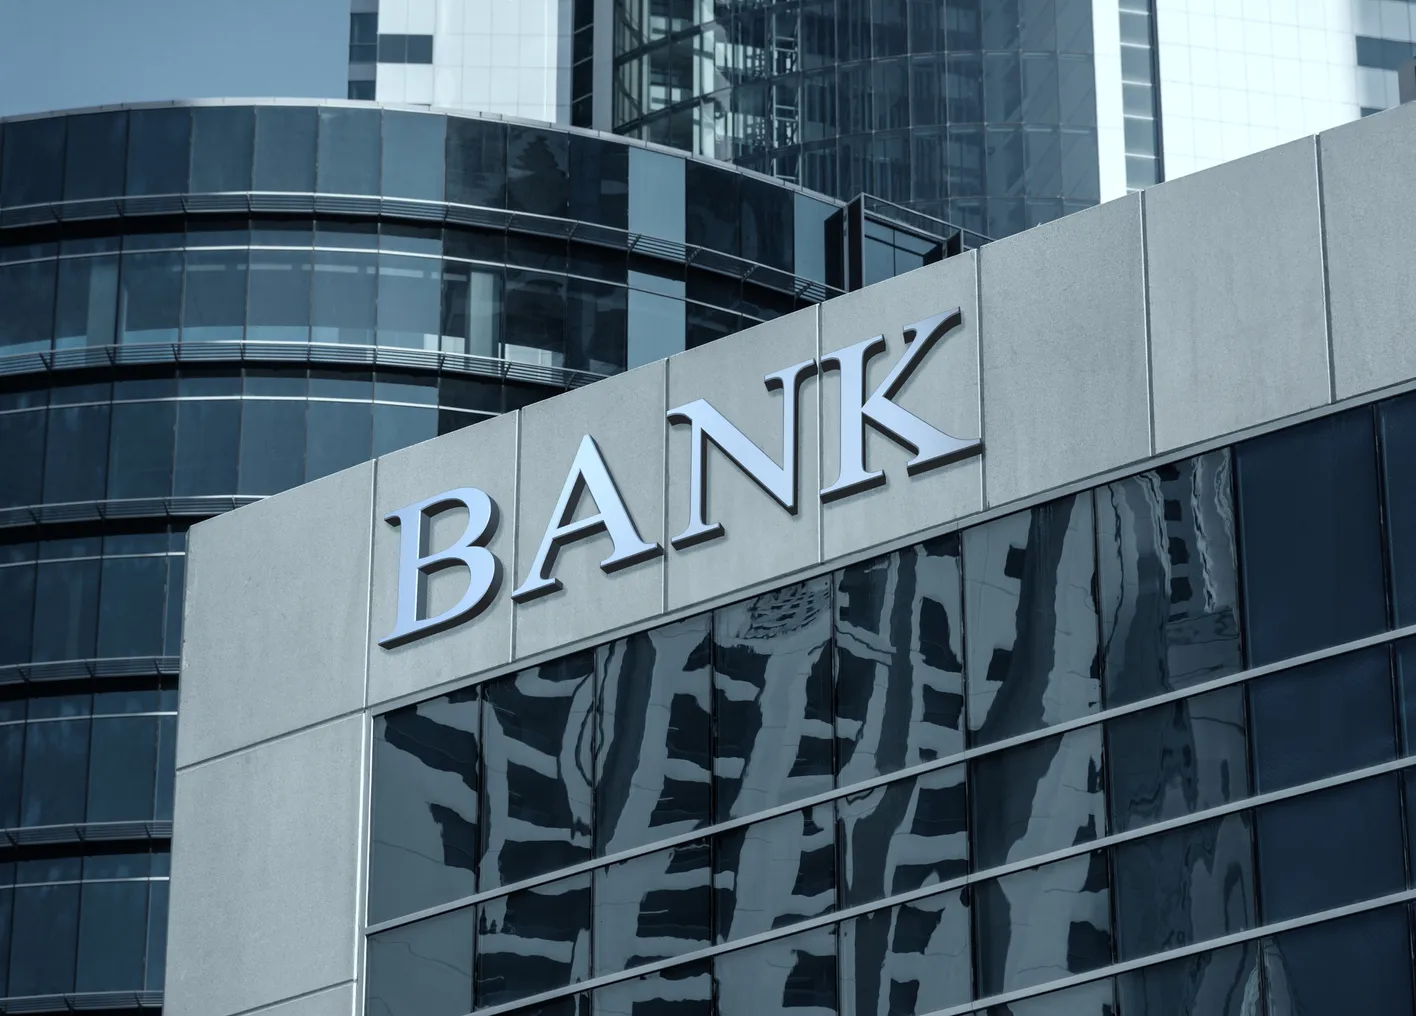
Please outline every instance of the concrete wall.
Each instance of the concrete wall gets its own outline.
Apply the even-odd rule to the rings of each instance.
[[[332,1016],[358,1005],[370,710],[706,607],[1086,484],[1416,379],[1416,349],[1406,336],[1416,312],[1407,245],[1416,228],[1409,164],[1416,153],[1416,107],[1404,107],[1131,196],[595,385],[378,460],[196,526],[191,536],[179,741],[167,1010],[170,1016],[224,1016],[267,1011],[285,1016]],[[894,401],[957,438],[982,438],[984,453],[912,478],[904,470],[910,451],[868,429],[867,458],[887,484],[823,506],[815,492],[837,474],[840,373],[812,377],[800,386],[800,511],[793,517],[713,450],[707,511],[728,535],[606,575],[597,568],[611,546],[605,535],[568,547],[556,566],[565,591],[513,605],[583,434],[595,436],[643,539],[666,547],[687,519],[688,428],[666,426],[665,409],[705,397],[777,461],[782,453],[781,393],[767,391],[765,375],[883,333],[889,349],[870,363],[868,385],[877,385],[904,350],[903,326],[959,306],[964,320],[928,356]],[[381,520],[389,511],[457,486],[483,487],[503,510],[491,548],[507,573],[498,599],[476,620],[388,651],[376,644],[392,627],[399,532]],[[459,596],[456,568],[432,583],[433,612]],[[454,512],[433,528],[446,544],[462,527]]]

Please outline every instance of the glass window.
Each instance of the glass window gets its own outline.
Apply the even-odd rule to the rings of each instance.
[[[1091,970],[1111,962],[1110,903],[1105,852],[1098,852],[1010,875],[979,885],[974,896],[979,994],[991,994],[1027,987]]]
[[[712,944],[712,868],[709,842],[697,841],[602,868],[594,872],[595,939],[594,944],[594,972],[600,975],[702,949]]]
[[[158,717],[158,744],[154,802],[154,818],[168,821],[172,820],[173,790],[175,771],[176,716]],[[168,647],[167,655],[177,655],[180,644],[182,578],[184,562],[182,558],[175,558],[170,562],[168,606],[170,614],[168,624],[169,638],[175,632],[177,639],[175,644]],[[171,616],[175,604],[175,617]]]
[[[628,154],[628,203],[627,218],[629,231],[682,244],[685,238],[685,159],[639,148],[630,148]]]
[[[404,257],[384,254],[378,257],[378,345],[437,351],[440,347],[441,319],[441,262],[433,259]]]
[[[794,198],[793,228],[794,248],[791,268],[797,275],[824,284],[840,285],[840,230],[839,209],[824,202],[797,193]]]
[[[304,482],[305,421],[306,405],[304,401],[273,401],[249,399],[242,402],[239,469],[237,491],[242,494],[274,494]]]
[[[437,436],[437,413],[435,409],[406,406],[376,405],[374,406],[373,455],[379,456]]]
[[[315,253],[312,295],[312,339],[316,342],[373,345],[378,276],[378,256],[364,253],[320,250]]]
[[[366,1011],[381,1016],[462,1016],[472,1009],[473,947],[475,910],[468,908],[385,931],[368,938]]]
[[[505,277],[504,303],[506,318],[502,355],[511,360],[557,368],[564,364],[566,309],[566,279],[562,276],[509,268]]]
[[[149,901],[147,935],[147,967],[144,987],[149,991],[162,990],[164,984],[167,922],[168,912],[169,881],[153,881],[149,887]]]
[[[315,173],[317,122],[317,110],[312,108],[270,106],[257,108],[253,186],[256,191],[291,191],[308,193],[315,190]]]
[[[1114,706],[1241,670],[1243,665],[1237,611],[1237,576],[1230,456],[1225,449],[1110,484],[1096,492],[1099,578],[1107,703]]]
[[[27,565],[0,568],[0,615],[10,620],[0,627],[0,665],[28,662],[30,658],[30,636],[32,625],[35,588],[35,567]],[[19,759],[0,751],[0,772],[18,778]],[[7,806],[0,815],[6,827],[16,824],[13,817],[3,819],[11,811]],[[21,728],[7,728],[12,734]],[[6,779],[0,778],[0,786],[4,785]],[[15,742],[5,742],[13,747]],[[11,761],[15,767],[8,767]]]
[[[148,884],[142,880],[137,882],[87,883],[82,887],[75,990],[79,992],[134,990],[142,984],[148,899]]]
[[[0,415],[0,447],[7,449],[7,467],[0,470],[0,508],[36,504],[41,501],[46,427],[48,412],[42,409],[33,411]]]
[[[1058,500],[966,530],[963,539],[967,632],[968,720],[974,743],[986,743],[1095,712],[1099,707],[1097,607],[1093,595],[1095,568],[1092,498],[1089,493]]]
[[[105,498],[109,423],[109,406],[105,404],[57,408],[50,411],[48,440],[46,449],[43,500],[48,503],[99,500]]]
[[[1100,979],[1071,988],[1018,1000],[1008,1004],[990,1007],[986,1012],[986,1016],[1115,1016],[1115,1007],[1113,983],[1110,979]]]
[[[1252,942],[1139,969],[1117,978],[1117,993],[1122,1013],[1140,1012],[1148,1016],[1190,1016],[1199,1012],[1216,1016],[1255,1016],[1254,1004],[1260,996],[1257,943]]]
[[[25,765],[22,789],[20,826],[36,826],[83,822],[85,817],[90,721],[85,718],[28,724],[25,729]],[[47,566],[56,570],[61,566]]]
[[[1269,1012],[1273,1014],[1320,1012],[1379,1013],[1392,1016],[1409,1016],[1416,1008],[1412,995],[1412,969],[1407,916],[1403,907],[1390,907],[1284,933],[1264,942],[1265,972],[1268,980]]]
[[[375,720],[374,771],[368,921],[374,923],[473,894],[479,845],[479,704],[475,687],[387,714]]]
[[[132,109],[129,116],[126,187],[128,195],[162,195],[179,194],[187,191],[192,114],[191,108]]]
[[[500,355],[503,280],[501,270],[477,268],[451,261],[443,263],[443,281],[440,328],[440,347],[441,351],[491,357]]]
[[[568,281],[567,367],[603,374],[617,373],[625,368],[626,350],[627,290],[623,287],[571,277]]]
[[[826,804],[738,828],[717,838],[714,851],[715,935],[719,942],[743,938],[831,912],[837,907],[836,848],[832,805]]]
[[[236,489],[236,473],[238,457],[241,404],[239,400],[204,401],[185,401],[179,404],[173,492],[176,497],[218,495],[231,495]]]
[[[509,125],[507,132],[507,207],[512,210],[550,216],[567,217],[569,210],[569,137],[561,131]]]
[[[711,651],[709,616],[705,615],[621,639],[597,650],[601,686],[599,690],[601,742],[596,757],[596,854],[602,856],[703,827],[711,821],[711,723],[710,719]]]
[[[125,149],[127,142],[128,114],[124,111],[68,117],[68,135],[65,156],[64,199],[69,201],[119,196],[124,190]]]
[[[686,306],[686,348],[695,348],[739,330],[744,324],[739,314],[707,307],[689,302]]]
[[[1416,395],[1408,395],[1379,404],[1378,413],[1380,422],[1386,505],[1385,523],[1387,527],[1395,625],[1404,626],[1416,623],[1416,520],[1416,470],[1409,464],[1416,460]]]
[[[1278,431],[1239,445],[1235,451],[1242,537],[1246,632],[1251,664],[1259,665],[1372,634],[1386,625],[1375,440],[1370,406]]]
[[[714,615],[715,821],[743,816],[831,789],[833,784],[831,656],[831,580],[827,575],[717,610]]]
[[[1378,646],[1259,678],[1249,684],[1249,720],[1257,790],[1263,793],[1376,764],[1397,757],[1396,730],[1387,646]]]
[[[792,193],[774,184],[751,178],[744,178],[741,185],[741,211],[742,257],[787,272],[793,271],[794,206]]]
[[[685,233],[687,243],[736,256],[740,249],[738,220],[740,212],[739,187],[740,173],[697,161],[685,161],[686,225]]]
[[[835,604],[836,702],[836,743],[840,784],[847,785],[959,752],[963,749],[962,602],[959,539],[952,535],[849,567],[837,574]]]
[[[4,355],[49,349],[51,344],[55,293],[56,264],[53,260],[21,264],[0,265],[0,355]]]
[[[1243,688],[1231,687],[1113,719],[1106,724],[1112,830],[1118,832],[1239,801],[1250,794]]]
[[[178,251],[134,253],[123,255],[118,322],[120,343],[176,343],[182,302],[182,274],[183,254]]]
[[[201,107],[194,110],[192,161],[190,189],[194,192],[231,192],[251,190],[255,139],[255,109],[248,107]]]
[[[1257,810],[1256,829],[1258,841],[1259,886],[1263,921],[1270,923],[1376,897],[1406,887],[1397,778],[1392,774],[1270,804]]]
[[[242,338],[247,294],[247,251],[191,251],[187,253],[182,332],[182,341],[238,341]]]
[[[626,368],[631,369],[672,355],[685,349],[686,316],[684,303],[681,299],[630,289],[627,295],[627,337]]]
[[[446,198],[448,202],[496,208],[506,208],[507,172],[506,128],[503,124],[461,117],[449,117],[447,121],[446,178]]]
[[[591,745],[594,654],[585,651],[486,685],[484,725],[484,850],[480,873],[483,890],[511,883],[589,859],[591,847]]]
[[[478,1008],[496,1005],[587,979],[590,971],[591,878],[587,873],[489,901],[478,908],[476,994]]]
[[[379,176],[381,137],[380,131],[381,111],[358,108],[324,107],[319,109],[318,190],[325,194],[374,195],[379,193]]]
[[[958,877],[968,872],[967,808],[964,766],[953,766],[841,799],[837,806],[844,869],[842,887],[844,906],[855,906]]]
[[[966,1002],[972,997],[970,950],[969,908],[962,893],[956,891],[937,895],[844,922],[840,930],[841,991],[845,997],[842,1009],[860,1016],[894,1016],[900,1012],[924,1013]]]
[[[669,968],[659,973],[626,980],[597,989],[594,993],[593,1011],[596,1016],[633,1016],[660,1013],[678,1016],[714,1016],[713,999],[713,983],[709,963],[693,963]]]
[[[250,258],[250,270],[247,309],[247,339],[259,341],[303,342],[308,340],[311,308],[311,253],[298,251],[268,251],[252,250]]]
[[[58,262],[58,291],[55,320],[55,348],[113,345],[114,341],[118,299],[119,264],[116,256],[66,258]]]
[[[30,886],[14,890],[13,929],[10,938],[9,993],[19,996],[68,993],[74,991],[74,985],[79,919],[80,886],[76,884]]]
[[[307,415],[306,482],[364,462],[370,458],[372,442],[372,404],[310,401]]]
[[[97,655],[104,658],[161,655],[163,642],[164,594],[166,590],[167,562],[165,557],[109,558],[103,561],[97,647]]]
[[[383,115],[382,163],[383,167],[383,195],[438,201],[444,200],[445,121],[443,116],[409,112],[387,111]]]
[[[972,764],[972,801],[975,868],[985,868],[1023,860],[1103,836],[1105,825],[1102,779],[1102,731],[1096,725],[977,758]]]
[[[65,134],[69,117],[57,116],[39,119],[11,122],[5,125],[3,151],[0,155],[0,205],[19,206],[60,200],[64,177]]]
[[[825,1014],[837,1011],[837,936],[835,927],[825,927],[720,956],[714,961],[719,1016],[793,1016],[805,1012]]]
[[[575,219],[622,229],[627,228],[629,147],[621,143],[573,135],[570,139],[570,216]]]
[[[87,795],[87,821],[94,822],[144,820],[153,817],[153,797],[157,747],[157,717],[117,717],[93,719]],[[133,590],[137,593],[151,595],[149,590]],[[160,590],[155,597],[161,604]]]

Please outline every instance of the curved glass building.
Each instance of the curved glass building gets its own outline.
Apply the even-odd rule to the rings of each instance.
[[[828,199],[752,174],[628,140],[545,125],[338,104],[210,104],[117,108],[0,123],[0,977],[0,1011],[111,1009],[161,1005],[186,528],[197,520],[830,297],[845,288],[851,254],[887,275],[940,257],[970,240],[873,220]]]

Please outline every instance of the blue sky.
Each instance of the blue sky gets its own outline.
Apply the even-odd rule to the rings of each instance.
[[[0,0],[0,116],[103,104],[208,97],[344,97],[346,85],[349,0]]]

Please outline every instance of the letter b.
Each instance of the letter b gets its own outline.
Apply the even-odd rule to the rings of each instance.
[[[381,647],[390,648],[453,626],[483,610],[497,594],[501,579],[501,566],[486,546],[496,531],[497,506],[484,491],[474,488],[457,488],[399,509],[386,516],[385,521],[400,528],[400,555],[397,582],[397,606],[395,630],[378,641]],[[424,618],[428,577],[437,571],[463,564],[469,571],[467,590],[454,606],[435,617]],[[432,517],[445,510],[462,505],[468,509],[468,523],[462,535],[447,549],[424,555]]]

